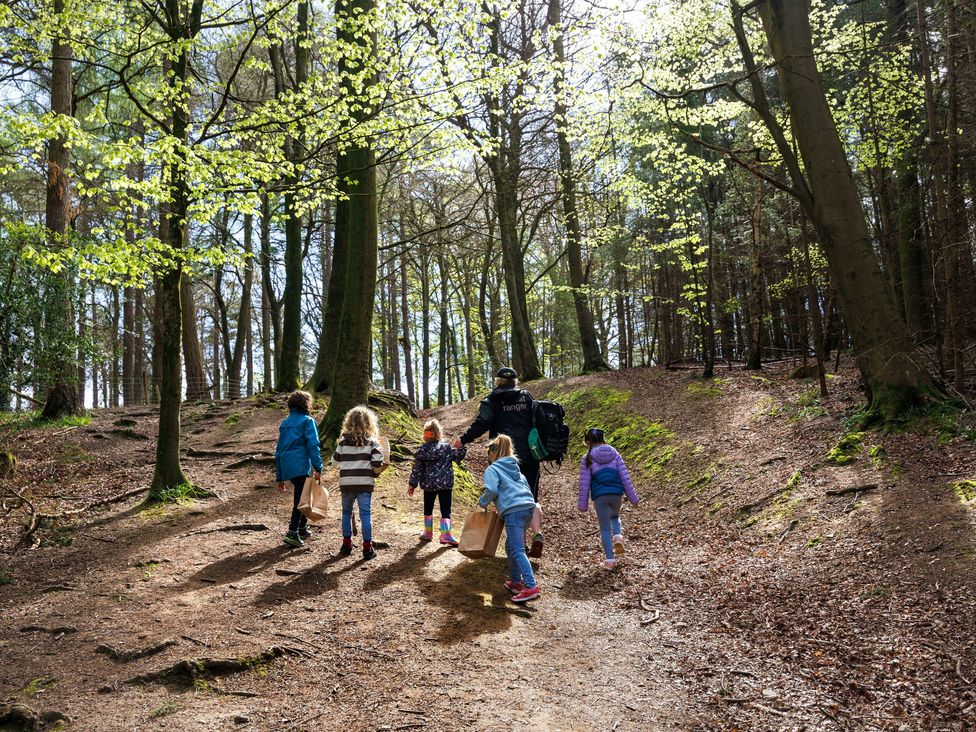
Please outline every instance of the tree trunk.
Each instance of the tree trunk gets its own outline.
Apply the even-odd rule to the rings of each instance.
[[[181,312],[183,320],[182,327],[182,339],[184,351],[184,361],[186,381],[186,401],[209,401],[211,397],[210,388],[204,367],[204,360],[197,325],[197,316],[194,295],[190,278],[181,277],[181,297],[182,303]]]
[[[923,401],[926,396],[941,396],[928,374],[890,297],[872,247],[870,235],[846,155],[824,95],[813,50],[807,0],[766,0],[759,8],[789,112],[793,132],[804,164],[806,180],[793,178],[794,187],[807,193],[799,196],[818,232],[834,279],[854,347],[856,361],[864,377],[871,402],[866,423],[878,422],[889,424],[905,416],[907,410]]]
[[[189,43],[199,31],[204,0],[194,0],[185,18],[177,0],[167,0],[168,33],[170,41],[179,49],[174,61],[170,81],[173,102],[171,133],[180,146],[177,150],[177,158],[164,171],[169,190],[169,202],[163,209],[160,241],[172,249],[175,256],[168,270],[161,276],[157,293],[161,318],[160,391],[159,423],[155,467],[150,494],[158,495],[167,489],[188,482],[180,462],[181,357],[182,353],[182,261],[179,253],[186,243],[189,202],[189,187],[186,177],[185,145],[187,141],[189,122]]]
[[[565,227],[569,276],[580,339],[583,360],[582,373],[608,370],[609,366],[601,353],[587,296],[587,285],[584,275],[581,246],[582,236],[576,200],[576,190],[571,151],[567,133],[568,120],[564,92],[564,83],[566,62],[561,15],[561,0],[548,0],[548,23],[553,32],[552,40],[555,65],[553,74],[555,103],[554,111],[559,158],[559,175]]]
[[[446,255],[441,247],[437,254],[438,272],[440,281],[439,316],[438,374],[438,388],[437,397],[439,406],[448,403],[448,358],[450,351],[450,328],[448,320],[448,284]]]
[[[269,392],[273,390],[273,382],[278,349],[280,342],[280,314],[281,304],[275,294],[271,274],[271,210],[269,196],[265,191],[262,195],[262,207],[260,233],[261,255],[262,313],[263,390]]]
[[[45,320],[47,336],[43,340],[44,369],[47,392],[42,410],[42,418],[53,419],[83,412],[85,401],[79,399],[79,385],[76,380],[73,334],[75,320],[73,308],[73,275],[70,267],[64,267],[61,272],[48,275],[44,301]],[[48,150],[45,220],[47,244],[53,251],[66,248],[70,202],[67,171],[70,163],[70,152],[65,135],[60,135],[49,141]],[[50,101],[52,114],[67,117],[73,117],[72,47],[67,39],[68,27],[59,27],[52,44]],[[55,19],[59,26],[64,22],[64,0],[54,0],[53,9]]]
[[[426,306],[430,301],[431,294],[430,289],[429,250],[425,245],[420,253],[421,300],[424,304],[421,315],[422,341],[421,355],[422,359],[421,366],[421,392],[423,409],[429,409],[431,405],[429,384],[430,376],[431,343],[430,332],[430,309]]]
[[[283,295],[283,323],[277,365],[275,391],[288,392],[300,386],[301,315],[303,280],[302,263],[303,241],[303,218],[299,210],[296,187],[301,177],[293,168],[284,181],[285,231],[285,283]],[[309,1],[303,0],[297,6],[297,27],[294,46],[295,70],[293,88],[287,88],[284,73],[285,55],[276,44],[270,48],[277,96],[281,97],[287,93],[299,93],[308,80],[309,60]],[[304,158],[304,129],[299,119],[296,134],[285,141],[285,158],[294,167]]]
[[[134,322],[135,336],[133,362],[133,372],[136,380],[133,392],[134,404],[146,404],[148,391],[147,376],[145,365],[145,342],[144,325],[145,317],[144,310],[145,290],[137,287],[135,294],[134,315]]]
[[[416,397],[411,356],[410,313],[408,305],[407,280],[407,261],[406,248],[401,251],[399,259],[400,275],[402,285],[400,291],[401,322],[402,332],[400,340],[404,356],[404,376],[406,383],[408,396],[411,402],[416,403]],[[404,235],[402,215],[399,222],[400,237],[403,241]]]
[[[756,198],[751,215],[750,268],[747,332],[749,341],[747,362],[745,368],[749,370],[760,370],[762,363],[762,336],[764,328],[761,245],[762,202],[768,190],[759,180]]]
[[[348,257],[337,350],[343,357],[335,363],[329,406],[320,428],[325,440],[332,443],[338,437],[344,415],[353,406],[366,403],[370,386],[370,353],[378,255],[377,191],[375,154],[369,140],[354,138],[337,159],[338,190],[344,195],[336,207],[346,209],[345,235],[347,240]],[[377,43],[373,22],[376,9],[375,0],[337,0],[335,10],[338,38],[346,45],[357,45],[365,61],[343,56],[339,60],[339,74],[343,77],[342,94],[358,108],[353,114],[351,134],[356,135],[356,125],[366,121],[374,112],[370,107],[370,92],[377,82],[376,73],[365,66],[375,64]],[[360,85],[355,85],[350,77],[367,75]]]

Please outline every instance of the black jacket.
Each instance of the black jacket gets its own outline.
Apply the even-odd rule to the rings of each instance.
[[[528,437],[533,425],[532,409],[533,401],[532,396],[525,390],[511,386],[497,387],[481,402],[477,416],[472,424],[460,439],[463,444],[468,444],[487,432],[492,439],[499,434],[506,434],[512,439],[517,453],[523,459],[529,454]]]

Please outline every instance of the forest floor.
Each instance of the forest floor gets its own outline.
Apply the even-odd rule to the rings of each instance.
[[[576,511],[576,460],[542,481],[547,546],[538,568],[543,598],[524,609],[508,602],[504,559],[470,561],[451,549],[417,543],[421,499],[405,497],[407,462],[386,471],[374,500],[374,533],[386,545],[372,562],[338,556],[339,532],[331,519],[300,551],[281,544],[289,498],[275,491],[267,458],[273,451],[283,400],[266,398],[185,407],[185,468],[193,481],[220,494],[217,499],[147,507],[137,497],[37,529],[33,549],[21,543],[28,507],[6,492],[0,515],[0,700],[48,714],[36,728],[83,730],[660,730],[976,730],[976,493],[966,479],[976,478],[976,446],[946,420],[898,435],[851,434],[847,419],[861,402],[852,370],[830,378],[831,399],[821,404],[811,384],[787,379],[785,365],[754,373],[721,370],[715,381],[695,379],[694,372],[641,369],[531,384],[529,390],[564,402],[575,437],[584,426],[604,426],[631,465],[642,501],[622,514],[628,545],[623,567],[611,574],[601,568],[596,518]],[[38,511],[54,513],[147,485],[153,468],[155,414],[149,407],[96,411],[90,424],[69,429],[0,423],[0,449],[17,455],[17,473],[3,485],[22,493]],[[475,414],[475,402],[436,410],[450,435],[458,434]],[[402,441],[417,437],[417,424],[388,414],[384,430]],[[466,462],[476,482],[484,467],[484,448],[476,442]],[[460,525],[476,486],[463,479],[455,519]]]

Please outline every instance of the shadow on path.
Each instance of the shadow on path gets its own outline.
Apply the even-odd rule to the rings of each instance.
[[[394,582],[408,580],[420,581],[424,579],[423,568],[427,563],[449,550],[449,547],[441,546],[435,550],[420,555],[420,550],[428,545],[418,542],[393,563],[381,566],[369,574],[365,581],[364,588],[368,591],[378,590]]]
[[[510,593],[502,585],[508,577],[507,562],[501,558],[465,560],[439,581],[425,581],[420,586],[428,602],[443,609],[445,613],[442,625],[437,632],[436,639],[440,643],[455,644],[470,641],[484,634],[502,632],[510,627],[513,617],[531,618],[535,611],[530,607],[519,607],[510,603]]]
[[[195,583],[203,583],[215,585],[224,584],[238,580],[255,573],[269,568],[285,559],[296,550],[282,543],[255,552],[235,554],[218,560],[204,567],[189,578],[183,583],[183,588]]]
[[[257,606],[265,606],[274,605],[284,601],[291,601],[304,599],[338,589],[339,576],[362,565],[363,561],[352,557],[345,558],[337,554],[331,556],[314,566],[289,579],[274,583],[268,586],[254,599],[253,604]],[[330,567],[340,562],[345,563],[339,570],[328,571]]]

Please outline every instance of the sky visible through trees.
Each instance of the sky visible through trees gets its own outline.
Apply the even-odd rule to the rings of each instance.
[[[647,365],[759,368],[769,360],[791,359],[816,378],[846,352],[862,369],[870,418],[886,423],[927,401],[966,398],[971,388],[976,162],[976,12],[961,0],[832,2],[791,0],[597,3],[583,0],[505,0],[498,2],[215,0],[80,3],[76,0],[5,0],[0,6],[0,335],[1,408],[69,412],[84,407],[161,402],[164,410],[185,400],[230,398],[303,386],[355,403],[371,386],[401,391],[421,407],[476,397],[500,365],[512,364],[527,378]]]

